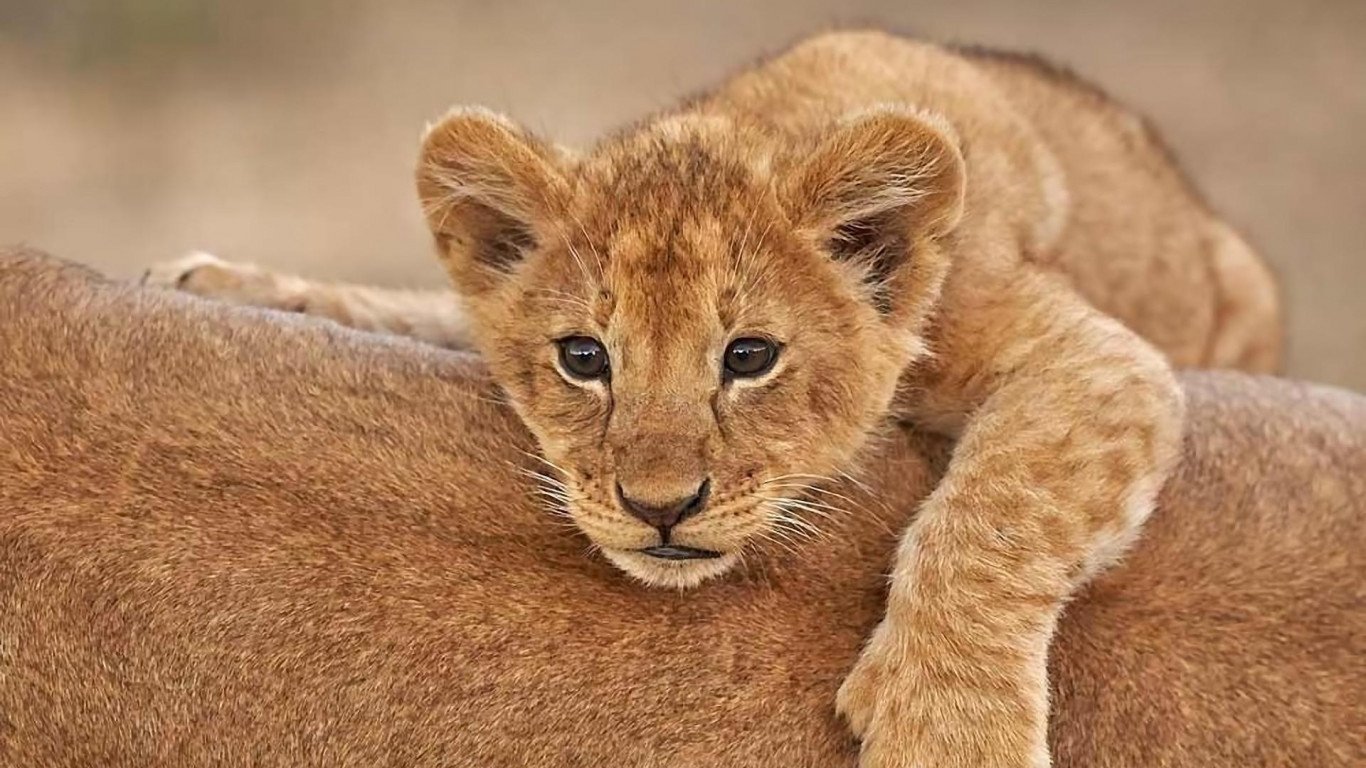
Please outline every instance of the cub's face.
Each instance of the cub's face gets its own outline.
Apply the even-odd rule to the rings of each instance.
[[[456,112],[429,133],[419,174],[419,189],[446,265],[469,306],[482,353],[543,449],[546,490],[602,552],[624,571],[650,584],[686,587],[730,569],[751,544],[812,526],[801,511],[823,512],[823,502],[802,495],[807,488],[843,471],[884,418],[900,374],[921,349],[919,335],[945,271],[937,239],[955,222],[961,198],[961,162],[950,135],[918,116],[883,111],[839,127],[798,155],[783,157],[729,123],[715,119],[670,119],[604,145],[578,161],[485,112]]]

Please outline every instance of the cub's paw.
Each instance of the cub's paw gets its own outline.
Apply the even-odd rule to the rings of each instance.
[[[181,258],[157,264],[146,270],[141,279],[141,285],[176,290],[233,303],[302,312],[304,298],[297,283],[253,265],[229,262],[204,252],[195,252]]]
[[[884,631],[880,625],[869,644],[839,688],[836,699],[836,710],[846,721],[855,735],[863,740],[873,723],[888,666],[881,659],[881,654],[873,650],[883,643],[878,638]]]
[[[1011,684],[1002,685],[1002,669],[973,659],[953,658],[944,641],[894,627],[891,621],[881,623],[837,694],[837,709],[861,740],[860,768],[1047,768],[1050,762],[1046,742],[1046,700],[1030,701],[1027,685],[1013,691]]]
[[[186,256],[154,265],[144,272],[140,281],[144,286],[180,289],[191,292],[194,285],[205,286],[216,284],[230,284],[241,282],[239,273],[250,269],[230,263],[206,252],[192,252]]]

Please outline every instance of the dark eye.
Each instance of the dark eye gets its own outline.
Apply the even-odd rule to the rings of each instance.
[[[724,367],[727,378],[752,377],[761,375],[769,370],[776,360],[778,352],[777,346],[768,339],[747,337],[734,340],[729,344],[724,354]]]
[[[580,379],[596,379],[605,377],[609,369],[609,358],[606,350],[598,340],[585,336],[573,336],[558,340],[560,364],[569,374]]]

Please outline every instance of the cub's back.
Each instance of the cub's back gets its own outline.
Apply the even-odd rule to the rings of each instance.
[[[1030,122],[1059,165],[1068,194],[1067,214],[1053,248],[1033,256],[1040,264],[1064,274],[1084,296],[1146,337],[1182,366],[1231,367],[1268,373],[1279,366],[1282,322],[1275,279],[1257,254],[1208,205],[1151,124],[1142,116],[1115,101],[1096,86],[1038,57],[976,48],[955,49],[989,76],[1013,107]]]
[[[1182,367],[1232,367],[1261,372],[1275,370],[1280,358],[1281,321],[1276,284],[1260,258],[1206,205],[1147,122],[1090,84],[1038,58],[983,49],[946,47],[875,32],[837,32],[811,38],[735,77],[688,108],[719,112],[765,126],[784,141],[800,143],[843,115],[887,103],[904,103],[941,114],[958,130],[969,167],[968,210],[1020,218],[1019,225],[1036,233],[1026,239],[1024,257],[1063,276],[1085,297],[1141,334]]]

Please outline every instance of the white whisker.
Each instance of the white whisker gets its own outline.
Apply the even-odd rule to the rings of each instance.
[[[571,212],[570,214],[588,246],[595,259],[600,274],[605,274],[605,267],[601,255],[596,248],[591,238],[587,234],[586,229],[578,215]]]

